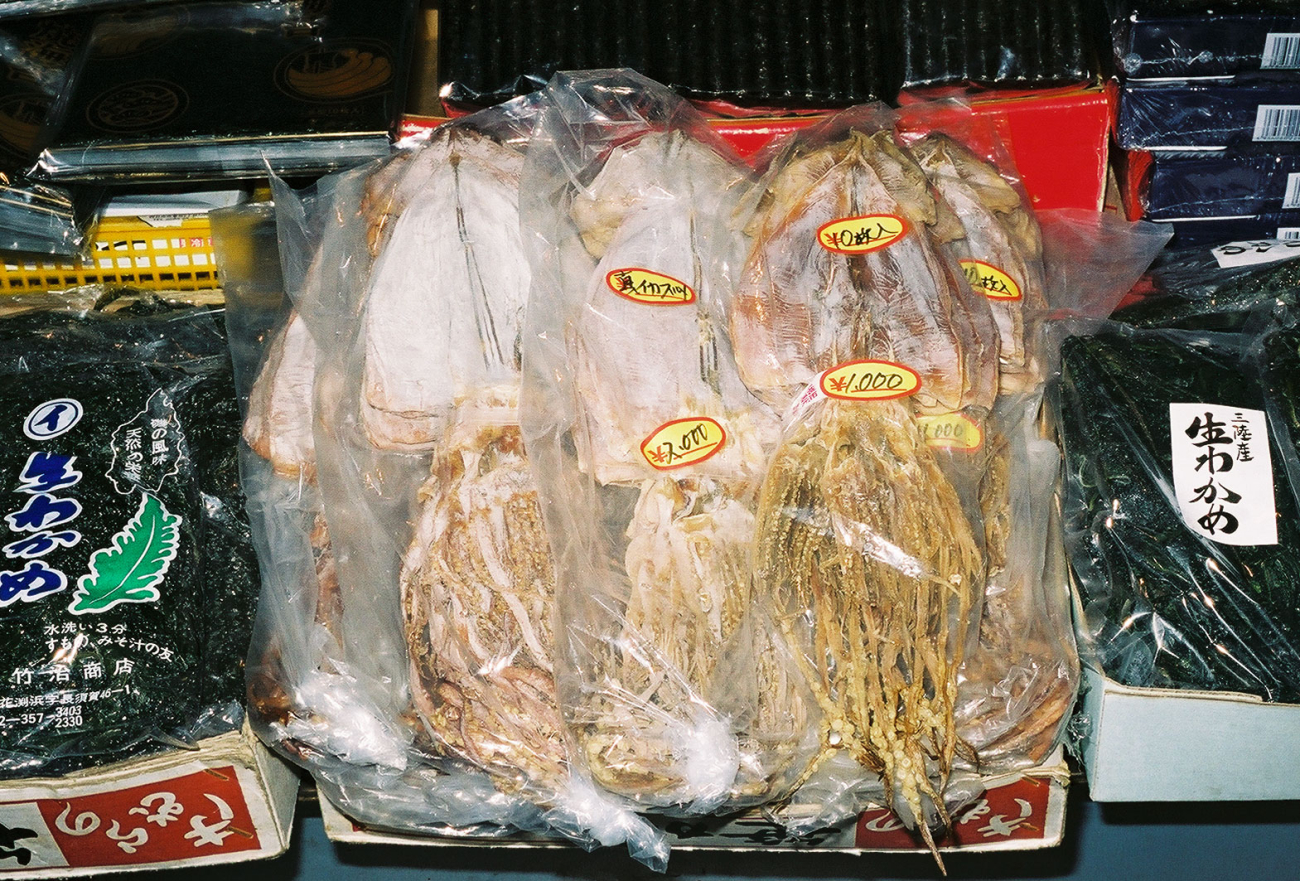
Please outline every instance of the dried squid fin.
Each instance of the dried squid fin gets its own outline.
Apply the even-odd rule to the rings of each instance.
[[[314,480],[316,464],[313,430],[313,402],[315,379],[316,346],[305,322],[294,312],[268,345],[263,366],[250,393],[248,412],[243,429],[244,439],[257,454],[271,462],[276,475],[291,479],[301,477],[309,481]]]

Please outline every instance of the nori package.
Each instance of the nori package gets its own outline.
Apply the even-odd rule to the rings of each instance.
[[[232,729],[242,722],[243,667],[259,581],[236,464],[239,418],[221,309],[169,306],[153,299],[112,312],[31,312],[0,319],[0,423],[8,440],[0,449],[0,766],[2,778],[59,774]]]
[[[1250,355],[1255,335],[1136,329],[1112,323],[1064,341],[1060,376],[1055,388],[1055,410],[1065,453],[1064,508],[1067,547],[1084,614],[1085,642],[1108,677],[1126,685],[1240,692],[1283,703],[1300,701],[1300,512],[1296,508],[1297,468],[1300,338],[1293,329],[1267,339],[1275,388],[1270,396]]]
[[[1216,245],[1228,242],[1258,239],[1283,239],[1294,240],[1300,237],[1300,209],[1266,214],[1208,218],[1177,218],[1166,220],[1174,232],[1172,243],[1180,248]]]

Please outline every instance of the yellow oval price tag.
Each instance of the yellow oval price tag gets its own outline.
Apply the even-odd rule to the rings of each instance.
[[[986,262],[970,259],[965,259],[960,261],[962,267],[968,281],[976,292],[995,300],[1020,300],[1022,295],[1020,287],[1009,275],[998,268]]]
[[[642,442],[641,451],[647,462],[657,470],[669,470],[703,462],[721,450],[726,442],[726,432],[716,420],[708,417],[690,417],[671,421],[661,426]]]
[[[935,416],[918,417],[917,421],[922,429],[927,445],[932,447],[965,451],[976,451],[982,446],[984,438],[982,429],[976,421],[962,413],[949,413]]]
[[[867,215],[839,219],[823,225],[817,231],[818,242],[825,250],[848,255],[860,255],[886,247],[906,235],[910,227],[904,218],[896,215]]]
[[[679,280],[663,274],[640,268],[623,268],[610,271],[606,276],[606,283],[613,292],[632,301],[649,305],[683,305],[695,302],[696,296],[694,289]]]
[[[913,394],[921,388],[920,376],[913,369],[892,362],[872,360],[857,360],[842,364],[823,373],[820,382],[821,391],[829,397],[853,401],[882,400],[905,397]]]

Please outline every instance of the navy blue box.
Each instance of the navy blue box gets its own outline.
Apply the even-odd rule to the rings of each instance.
[[[1112,25],[1116,63],[1119,71],[1129,78],[1182,78],[1229,75],[1250,71],[1300,69],[1300,10],[1293,2],[1258,3],[1256,11],[1242,11],[1242,5],[1210,2],[1146,2],[1135,0],[1119,7]]]
[[[1144,204],[1146,218],[1158,221],[1180,218],[1257,215],[1274,213],[1287,209],[1300,209],[1300,149],[1281,154],[1245,155],[1229,151],[1171,155],[1157,154],[1145,189]]]
[[[1300,75],[1257,75],[1225,80],[1129,81],[1121,89],[1118,131],[1121,146],[1127,149],[1176,149],[1300,143]]]
[[[1275,239],[1300,240],[1300,210],[1255,216],[1205,219],[1177,219],[1169,221],[1175,230],[1171,245],[1177,247],[1194,247],[1257,239]]]

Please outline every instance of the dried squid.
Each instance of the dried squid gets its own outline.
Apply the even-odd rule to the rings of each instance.
[[[571,688],[563,694],[569,724],[591,777],[605,789],[643,806],[699,812],[762,799],[769,784],[767,742],[796,736],[795,721],[770,712],[761,719],[781,730],[740,736],[735,720],[758,689],[755,669],[722,672],[727,646],[746,637],[749,606],[749,555],[756,488],[777,428],[773,414],[745,388],[736,370],[724,314],[732,270],[744,247],[725,225],[749,182],[748,172],[680,99],[655,86],[637,107],[669,107],[664,116],[682,124],[664,128],[641,118],[615,119],[578,156],[569,151],[574,122],[564,119],[550,160],[557,197],[539,205],[534,227],[553,237],[550,257],[562,267],[545,305],[530,311],[538,340],[557,341],[537,367],[552,402],[528,428],[531,453],[540,437],[555,458],[543,467],[561,583]],[[561,108],[614,94],[592,79],[549,86]],[[578,122],[595,117],[584,103]]]
[[[518,192],[523,154],[465,127],[451,127],[433,137],[414,157],[398,161],[375,176],[368,199],[372,246],[378,249],[367,296],[361,411],[367,435],[376,448],[406,450],[430,450],[447,424],[453,405],[484,377],[495,383],[517,377],[519,335],[530,279],[518,227]]]
[[[301,315],[293,313],[268,345],[263,366],[252,388],[243,431],[244,439],[257,454],[271,463],[277,476],[313,480],[315,472],[312,408],[314,389],[316,345]]]
[[[970,284],[988,296],[1000,341],[1000,391],[1018,393],[1042,382],[1041,369],[1032,350],[1032,331],[1026,324],[1026,313],[1040,312],[1046,307],[1042,262],[1042,244],[1036,220],[1022,204],[1019,193],[998,174],[997,170],[955,140],[943,134],[929,134],[910,147],[931,183],[960,220],[964,232],[960,241],[955,243]]]
[[[940,249],[940,242],[961,235],[961,229],[942,202],[935,199],[919,166],[894,142],[891,130],[882,129],[872,134],[854,131],[832,144],[800,154],[796,148],[775,166],[749,228],[755,240],[732,304],[731,330],[745,384],[774,406],[783,406],[821,371],[853,359],[867,358],[903,364],[920,373],[921,387],[913,402],[920,413],[942,414],[974,407],[990,410],[996,393],[997,333],[986,299],[975,295]]]
[[[531,787],[552,795],[563,787],[568,772],[562,722],[555,697],[552,629],[554,570],[517,419],[517,388],[486,389],[479,398],[458,408],[456,419],[435,452],[430,477],[420,490],[421,512],[403,564],[401,583],[411,667],[412,697],[434,743],[492,772],[499,785],[511,792]]]
[[[953,713],[968,619],[982,588],[983,564],[977,540],[950,483],[946,479],[905,401],[825,401],[815,404],[787,433],[764,482],[757,518],[754,590],[767,603],[773,629],[791,655],[813,707],[801,707],[798,691],[786,697],[798,710],[820,718],[820,748],[804,768],[798,782],[808,779],[834,754],[845,751],[864,768],[880,776],[894,810],[932,845],[930,826],[949,822],[942,795],[957,753],[968,752],[957,735]]]

